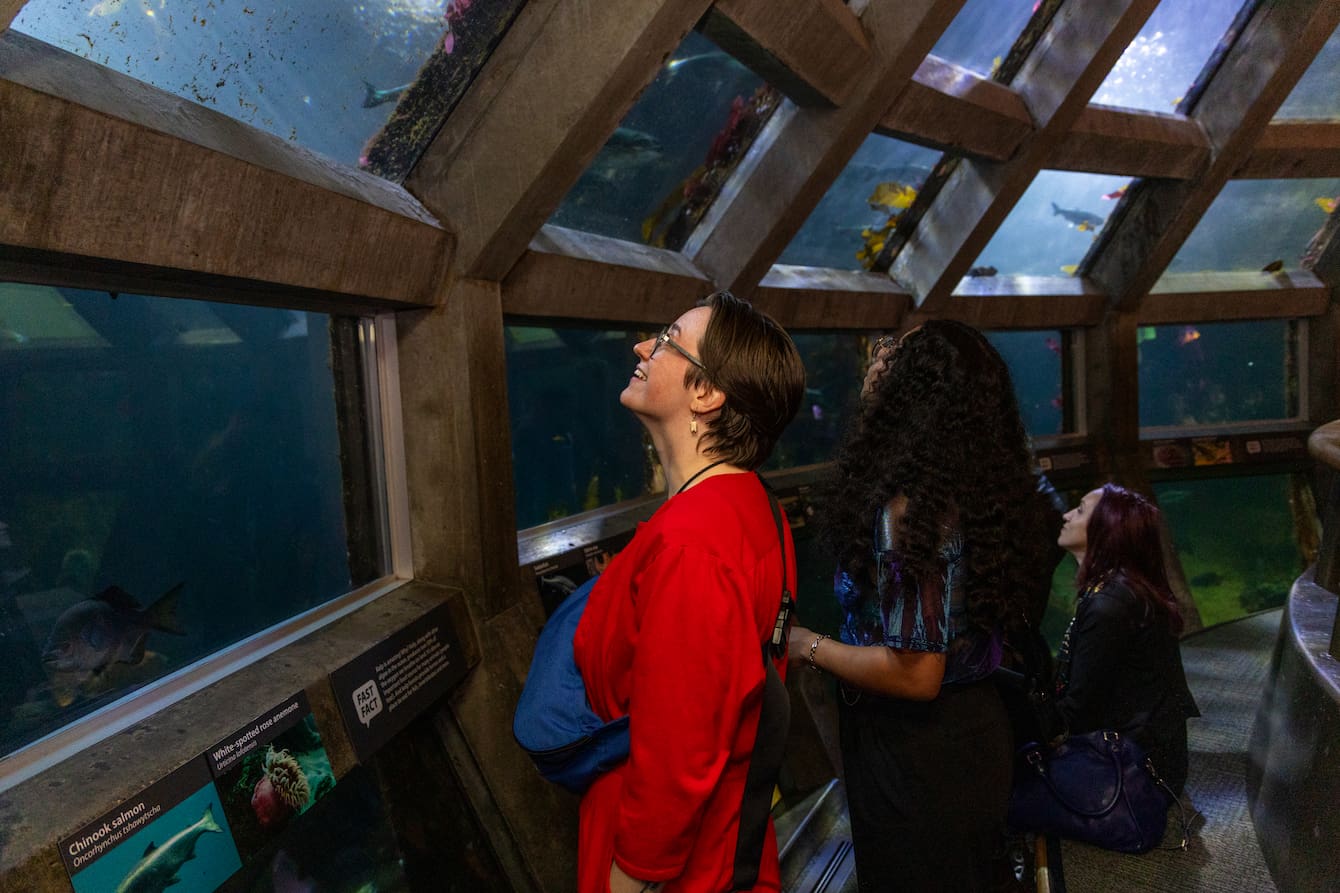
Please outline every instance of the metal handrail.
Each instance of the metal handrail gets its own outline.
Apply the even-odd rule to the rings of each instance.
[[[1317,557],[1314,582],[1332,593],[1340,593],[1340,420],[1335,420],[1316,428],[1308,438],[1308,452],[1323,468],[1323,479],[1328,492],[1323,514],[1322,540]],[[1340,659],[1340,612],[1338,612],[1331,639],[1330,654]]]

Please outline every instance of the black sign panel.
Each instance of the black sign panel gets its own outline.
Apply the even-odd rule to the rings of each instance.
[[[332,673],[330,679],[354,751],[360,761],[365,761],[433,702],[446,693],[464,676],[467,668],[452,622],[448,605],[438,606]]]
[[[217,778],[227,773],[248,754],[273,741],[280,735],[305,719],[310,712],[305,692],[300,691],[217,743],[206,754],[212,774]]]
[[[76,893],[93,893],[97,891],[154,889],[155,878],[179,877],[183,889],[212,891],[222,884],[241,864],[205,760],[198,757],[58,842],[61,855]]]

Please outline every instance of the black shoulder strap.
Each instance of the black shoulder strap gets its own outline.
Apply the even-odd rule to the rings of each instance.
[[[775,495],[760,474],[759,478],[767,495],[777,528],[782,565],[782,597],[772,637],[762,643],[761,650],[765,673],[765,683],[758,727],[742,799],[732,890],[751,890],[757,881],[774,790],[784,755],[790,716],[790,698],[772,660],[785,654],[790,617],[794,603],[787,581],[787,559],[782,514]]]

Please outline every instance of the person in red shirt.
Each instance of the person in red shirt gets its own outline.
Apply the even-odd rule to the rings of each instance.
[[[755,473],[800,405],[804,387],[804,367],[792,340],[773,320],[727,292],[718,292],[685,313],[656,337],[635,345],[636,367],[619,399],[646,427],[664,471],[668,499],[610,563],[593,590],[574,639],[574,653],[593,710],[607,721],[626,714],[630,717],[630,759],[596,780],[583,797],[580,811],[578,889],[584,893],[653,890],[716,893],[731,888],[741,804],[766,678],[760,650],[776,622],[785,572],[794,589],[795,565],[789,529],[784,524],[785,554],[764,487]],[[776,840],[770,821],[755,891],[780,890]]]

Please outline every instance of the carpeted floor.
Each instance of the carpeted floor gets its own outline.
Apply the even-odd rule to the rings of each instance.
[[[1068,841],[1062,844],[1064,881],[1067,893],[1105,893],[1109,891],[1221,891],[1239,893],[1276,890],[1260,852],[1248,808],[1245,787],[1248,742],[1283,610],[1272,610],[1186,638],[1181,647],[1189,684],[1203,715],[1189,721],[1190,766],[1184,801],[1188,800],[1201,815],[1193,820],[1189,850],[1157,850],[1142,856],[1127,856]],[[1176,843],[1178,836],[1171,820],[1165,843]]]

